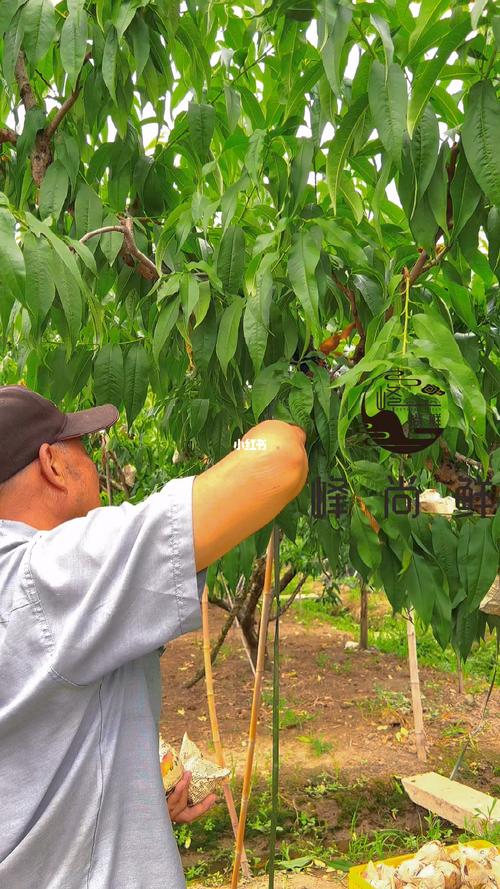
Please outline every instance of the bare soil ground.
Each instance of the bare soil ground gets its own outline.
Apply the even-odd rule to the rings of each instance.
[[[280,784],[282,796],[291,809],[310,811],[328,827],[330,841],[345,850],[350,840],[352,815],[356,812],[356,831],[363,832],[390,827],[418,831],[425,813],[397,793],[395,778],[433,769],[448,775],[468,731],[479,723],[486,684],[466,680],[465,695],[458,695],[456,677],[430,668],[420,668],[428,744],[428,763],[417,761],[413,732],[407,664],[400,658],[378,652],[345,651],[344,644],[352,636],[318,620],[305,628],[290,611],[281,620],[281,695],[284,700],[280,746]],[[173,642],[162,656],[163,692],[161,731],[170,744],[179,745],[185,730],[207,755],[213,752],[204,681],[187,691],[185,685],[203,661],[201,630]],[[237,807],[246,752],[253,677],[236,628],[231,630],[213,671],[217,708],[227,765],[235,770]],[[476,738],[460,780],[494,795],[500,795],[500,697],[496,689],[491,698],[484,727]],[[271,674],[266,679],[255,754],[255,789],[267,786],[271,773]],[[282,885],[293,889],[346,885],[320,873],[315,884],[300,874]],[[339,777],[339,790],[316,797],[306,791],[326,774]],[[219,609],[210,605],[211,637],[215,639],[226,616]],[[186,861],[193,860],[189,852],[182,853]]]

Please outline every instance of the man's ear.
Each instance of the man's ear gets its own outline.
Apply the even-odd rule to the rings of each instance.
[[[53,444],[43,443],[40,447],[38,456],[41,474],[47,482],[62,491],[67,491],[67,469],[65,457],[63,449],[58,447],[56,442]]]

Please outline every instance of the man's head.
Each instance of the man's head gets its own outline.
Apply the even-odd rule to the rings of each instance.
[[[90,510],[100,506],[98,469],[84,447],[83,437],[113,424],[119,416],[118,410],[111,404],[74,413],[63,413],[50,401],[21,386],[0,387],[0,518],[23,522],[41,530],[47,530],[67,520],[86,515]]]
[[[38,458],[0,485],[0,519],[10,519],[24,522],[42,530],[46,530],[70,519],[86,515],[90,510],[100,506],[99,481],[97,467],[85,449],[81,437],[51,444],[45,443],[41,445]]]

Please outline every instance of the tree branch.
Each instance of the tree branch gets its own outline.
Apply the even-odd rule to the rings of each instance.
[[[357,363],[364,355],[366,337],[357,308],[356,299],[354,291],[345,284],[334,275],[332,275],[334,281],[347,298],[350,304],[352,317],[360,338],[355,350],[353,357],[353,363]]]
[[[155,264],[144,254],[139,250],[135,242],[133,230],[133,217],[126,217],[123,219],[124,237],[125,244],[129,254],[139,261],[145,272],[147,269],[148,274],[144,274],[143,277],[148,277],[152,280],[157,280],[160,276]]]
[[[68,98],[63,103],[52,120],[48,125],[45,131],[46,139],[51,139],[54,135],[58,127],[63,119],[73,106],[77,100],[81,92],[80,77],[81,71],[77,78],[74,90]],[[90,52],[85,55],[83,64],[86,64],[92,56]]]
[[[409,278],[411,287],[421,275],[439,264],[449,250],[451,245],[447,243],[434,259],[429,259],[429,253],[425,250],[420,248],[420,254],[410,271]],[[453,210],[451,198],[450,188],[455,172],[457,158],[460,147],[460,142],[456,142],[451,146],[450,160],[447,166],[448,182],[447,209],[447,222],[449,231],[453,226]],[[434,242],[435,246],[439,239],[444,233],[442,228],[438,227],[435,235]],[[385,321],[389,320],[394,313],[394,309],[391,305],[385,313]],[[403,295],[406,287],[406,280],[404,275],[401,285]]]
[[[285,614],[292,604],[307,578],[307,574],[304,574],[293,591],[285,604],[280,608],[279,615],[280,618]],[[277,615],[274,615],[269,618],[270,622],[276,621]]]
[[[89,240],[94,237],[99,236],[105,233],[114,232],[120,233],[125,236],[125,230],[123,226],[117,225],[111,225],[109,226],[105,226],[92,231],[88,232],[80,238],[80,243],[84,244]]]
[[[26,68],[24,52],[20,50],[16,63],[14,72],[19,91],[20,97],[26,111],[30,110],[37,105],[37,103],[31,84],[29,80]]]
[[[18,136],[14,131],[7,127],[3,128],[0,128],[0,144],[5,143],[9,143],[15,145],[17,142]]]

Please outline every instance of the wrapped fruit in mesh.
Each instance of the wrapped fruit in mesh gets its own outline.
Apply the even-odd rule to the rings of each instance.
[[[184,773],[184,768],[176,752],[163,738],[161,734],[159,736],[159,749],[160,767],[163,785],[167,795],[171,792],[182,777]]]
[[[222,767],[205,758],[195,743],[191,741],[185,732],[179,754],[179,758],[185,770],[190,771],[192,775],[188,790],[188,805],[194,805],[200,802],[210,794],[215,792],[224,779],[230,775],[230,769]]]
[[[211,793],[215,792],[220,784],[230,773],[229,769],[223,768],[204,757],[198,747],[185,732],[179,754],[159,734],[159,748],[160,766],[163,785],[167,796],[169,795],[183,775],[185,771],[190,771],[192,775],[188,790],[188,805],[192,806],[202,801]]]
[[[411,858],[394,867],[383,863],[375,864],[370,861],[363,876],[373,889],[500,889],[500,854],[494,846],[478,848],[459,843],[456,849],[448,850],[441,842],[435,841],[426,844]]]

